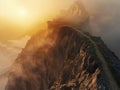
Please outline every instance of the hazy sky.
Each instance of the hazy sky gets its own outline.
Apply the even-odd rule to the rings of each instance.
[[[27,20],[32,22],[33,18],[34,20],[39,17],[44,18],[44,17],[49,15],[50,12],[50,14],[54,12],[59,11],[59,8],[64,8],[68,6],[68,4],[72,2],[72,0],[71,1],[69,0],[65,0],[63,4],[63,1],[61,0],[0,0],[0,12],[1,12],[0,16],[3,17],[10,19],[12,19],[14,21],[20,21],[24,20],[24,22],[30,23],[25,20]],[[23,16],[22,13],[27,14]]]
[[[69,6],[71,3],[77,1],[75,0],[0,0],[0,40],[11,39],[12,37],[12,39],[21,35],[21,34],[26,33],[26,29],[25,26],[31,26],[32,23],[38,20],[39,21],[43,20],[47,17],[51,17],[51,14],[56,14],[61,10],[59,9],[63,9]],[[111,48],[116,52],[119,52],[116,54],[120,55],[120,33],[120,18],[119,20],[120,14],[119,10],[120,6],[120,0],[81,0],[89,13],[91,20],[93,32],[91,32],[95,35],[98,35],[102,37],[103,39],[108,45]]]
[[[64,8],[68,6],[72,1],[68,0],[65,0],[63,4],[63,1],[61,0],[0,0],[0,33],[1,31],[0,35],[0,39],[2,40],[11,39],[21,36],[24,33],[26,33],[28,27],[33,26],[31,25],[37,21],[40,21],[38,22],[45,20],[45,19],[51,17],[51,19],[54,13],[54,15],[60,11],[60,8]]]
[[[26,28],[24,27],[28,26],[28,27],[36,21],[38,21],[46,19],[46,17],[51,17],[52,15],[50,14],[56,14],[61,10],[59,9],[63,9],[67,7],[72,3],[76,1],[76,0],[43,0],[0,0],[0,32],[4,33],[2,36],[0,33],[0,38],[5,38],[3,37],[6,31],[10,33],[16,34],[16,33],[20,34],[20,32],[22,32],[24,33]],[[91,15],[105,16],[104,19],[105,18],[115,18],[113,17],[117,14],[117,10],[119,13],[120,1],[118,0],[81,0],[90,14]],[[110,14],[110,16],[107,16],[103,15],[106,14]],[[9,34],[5,34],[8,36],[9,36]],[[98,19],[99,21],[99,18]]]
[[[77,0],[0,0],[0,67],[0,73],[2,69],[2,71],[12,63],[10,60],[12,60],[17,57],[18,51],[16,53],[16,48],[20,48],[20,47],[25,45],[26,40],[28,40],[28,37],[25,37],[19,40],[16,39],[27,32],[27,28],[31,26],[34,22],[39,21],[40,21],[53,16],[50,14],[57,14],[61,9],[65,9],[66,8],[71,4]],[[92,34],[97,36],[101,36],[102,38],[110,49],[116,53],[116,55],[120,57],[120,9],[119,11],[120,5],[120,0],[80,0],[82,1],[90,16],[90,21],[92,30]],[[2,89],[6,81],[0,79],[0,86],[1,90],[5,90],[3,89]],[[10,46],[11,44],[12,46],[13,47],[7,46],[6,45],[6,44],[1,43],[1,41],[5,41],[8,40]]]

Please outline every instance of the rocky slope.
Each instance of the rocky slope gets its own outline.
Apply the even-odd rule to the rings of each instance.
[[[119,78],[120,74],[120,60],[116,57],[114,53],[110,51],[101,39],[97,37],[94,37],[89,34],[82,31],[82,28],[80,29],[73,27],[61,25],[60,27],[55,26],[52,28],[48,28],[48,30],[45,30],[41,31],[32,37],[28,42],[25,48],[24,48],[11,69],[9,73],[9,78],[8,83],[6,86],[6,90],[120,90],[119,88],[120,82]]]

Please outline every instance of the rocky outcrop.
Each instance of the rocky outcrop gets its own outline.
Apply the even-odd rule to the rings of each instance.
[[[6,87],[6,90],[116,90],[114,89],[119,90],[120,80],[119,81],[120,71],[120,60],[115,56],[113,52],[111,52],[100,38],[94,37],[86,33],[81,34],[79,31],[72,27],[66,26],[57,27],[59,28],[56,27],[41,31],[32,37],[28,42],[25,48],[24,48],[11,69],[9,74],[9,78],[8,83]],[[108,64],[104,67],[103,63],[99,57],[99,56],[96,51],[96,49],[94,45],[91,41],[92,40],[97,46],[97,48],[99,52],[106,61],[104,61]],[[110,80],[115,80],[113,81],[115,85],[111,85],[111,81]],[[103,68],[107,68],[111,71],[108,72]],[[111,74],[112,78],[113,79],[110,79],[108,74]],[[113,86],[117,86],[117,88],[115,87]]]

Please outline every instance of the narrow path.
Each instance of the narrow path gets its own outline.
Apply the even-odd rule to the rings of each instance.
[[[73,28],[77,31],[83,36],[89,40],[93,45],[95,49],[97,57],[98,57],[102,64],[103,69],[105,73],[109,80],[109,82],[111,86],[112,90],[120,90],[120,89],[112,75],[112,74],[105,59],[101,52],[100,52],[99,48],[93,40],[88,36],[81,31],[80,30],[80,29],[73,26],[72,28]]]

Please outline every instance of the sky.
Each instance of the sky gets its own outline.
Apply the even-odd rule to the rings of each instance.
[[[34,25],[34,23],[46,20],[46,19],[51,18],[57,13],[59,12],[61,8],[65,8],[73,1],[65,0],[64,2],[64,4],[62,0],[0,0],[0,33],[1,31],[0,35],[0,39],[2,40],[13,39],[20,36],[28,31],[28,29]]]
[[[3,41],[11,39],[15,39],[23,35],[30,30],[28,28],[32,26],[35,23],[39,21],[43,21],[50,18],[54,17],[61,9],[65,9],[69,7],[72,3],[76,1],[76,0],[35,0],[0,0],[0,41]],[[120,38],[120,32],[119,28],[120,28],[119,22],[120,24],[120,18],[119,20],[120,14],[119,10],[120,6],[120,0],[81,0],[88,12],[90,16],[90,21],[92,30],[92,34],[97,36],[101,36],[102,38],[108,46],[110,48],[115,52],[116,52],[119,57],[120,55],[120,42],[119,44]]]
[[[68,0],[65,0],[63,4],[63,1],[61,0],[0,0],[0,12],[1,12],[0,16],[3,17],[7,18],[8,19],[12,19],[13,21],[20,22],[20,23],[23,22],[29,23],[29,21],[31,22],[36,19],[38,19],[38,17],[43,18],[49,16],[49,14],[54,13],[59,10],[59,8],[65,7],[63,8],[67,7],[67,5],[71,2],[73,1],[71,0],[72,1]]]
[[[37,23],[35,22],[41,22],[45,20],[50,19],[57,15],[61,10],[66,9],[74,2],[77,0],[0,0],[0,74],[13,63],[15,58],[16,58],[22,49],[30,38],[30,37],[26,35],[28,31],[32,29],[29,29]],[[119,12],[120,4],[120,0],[81,0],[89,14],[90,18],[90,25],[92,29],[91,29],[90,33],[96,36],[100,36],[111,50],[114,51],[116,55],[120,58],[120,18],[119,20],[120,14],[120,10]],[[1,79],[0,77],[0,86],[1,90],[5,90],[5,84],[7,81],[5,78]],[[34,33],[34,28],[33,31]]]
[[[17,36],[21,35],[20,32],[23,33],[25,33],[26,32],[28,27],[32,26],[36,21],[42,21],[48,18],[52,17],[52,15],[56,15],[61,9],[64,9],[68,7],[72,3],[76,1],[76,0],[42,0],[0,0],[0,32],[4,33],[1,36],[0,34],[0,38],[4,39],[5,33],[7,37],[10,33],[11,35],[12,33],[16,35],[16,33],[18,34]],[[103,17],[106,18],[112,18],[117,14],[118,14],[120,5],[120,1],[118,0],[81,0],[90,14],[95,16],[104,16],[104,14],[110,14],[110,16]],[[5,32],[9,32],[9,34],[8,33]],[[120,16],[116,16],[118,17]]]

